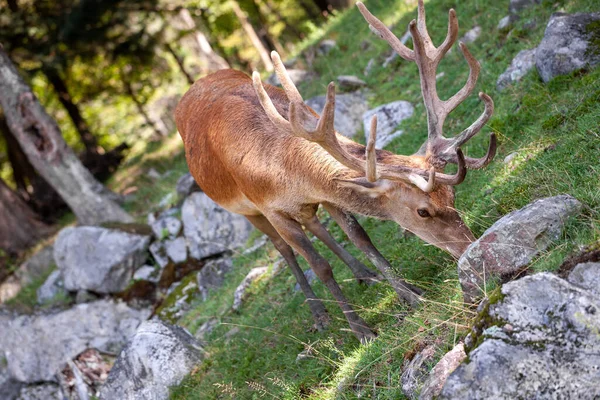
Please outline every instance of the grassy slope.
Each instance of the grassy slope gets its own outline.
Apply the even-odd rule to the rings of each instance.
[[[401,237],[395,224],[365,219],[363,223],[375,243],[404,277],[427,289],[427,300],[423,307],[412,311],[405,308],[385,283],[366,288],[350,280],[351,275],[323,245],[317,247],[333,264],[338,281],[367,322],[379,332],[378,340],[362,347],[347,330],[345,320],[334,303],[327,306],[335,321],[328,331],[322,333],[310,331],[311,317],[301,294],[293,291],[294,281],[287,270],[252,287],[253,294],[237,314],[229,311],[235,288],[251,267],[273,264],[276,254],[271,246],[248,256],[239,256],[225,286],[213,295],[209,302],[196,304],[192,312],[180,322],[193,332],[208,318],[215,316],[222,322],[207,338],[209,358],[173,392],[173,399],[252,398],[277,398],[344,399],[363,398],[394,399],[402,398],[399,379],[404,359],[425,343],[436,342],[440,344],[440,355],[464,336],[474,313],[462,306],[455,264],[446,254],[412,237]],[[495,131],[500,139],[499,153],[495,162],[483,171],[472,171],[457,191],[457,207],[477,236],[501,216],[540,197],[569,193],[589,206],[583,215],[571,223],[561,240],[533,263],[533,270],[555,270],[567,254],[600,238],[600,189],[598,153],[600,146],[598,123],[600,116],[600,69],[557,79],[547,85],[542,84],[534,70],[515,87],[501,93],[495,92],[495,80],[518,51],[535,46],[541,39],[550,14],[560,9],[569,12],[593,11],[595,0],[547,1],[526,13],[510,34],[496,31],[497,21],[506,14],[507,2],[496,5],[476,0],[467,0],[459,3],[446,0],[431,0],[427,6],[433,41],[439,43],[445,34],[447,9],[455,6],[461,23],[461,36],[476,23],[482,27],[482,35],[469,48],[483,66],[478,89],[492,95],[496,104],[495,115],[483,132],[465,149],[469,155],[482,155],[487,145],[486,132]],[[324,36],[336,38],[339,48],[316,61],[315,68],[322,78],[300,88],[306,97],[323,93],[326,83],[342,74],[361,75],[369,59],[375,57],[379,66],[389,52],[388,45],[372,36],[357,10],[351,10],[334,18]],[[407,133],[388,147],[395,152],[409,154],[417,149],[426,136],[426,121],[420,97],[417,72],[414,64],[399,60],[386,70],[376,67],[366,79],[373,93],[369,103],[374,106],[398,99],[409,100],[416,105],[416,115],[401,126]],[[438,83],[440,95],[444,98],[456,92],[467,78],[468,69],[456,47],[439,68],[446,74]],[[398,36],[417,12],[400,1],[367,1],[371,10],[388,24],[396,23]],[[451,115],[444,128],[448,135],[455,134],[477,118],[483,107],[474,94]],[[518,153],[512,166],[505,165],[501,160],[512,151]],[[331,298],[320,283],[314,283],[317,293],[331,303]],[[333,223],[331,232],[346,245],[347,240]],[[311,357],[296,361],[296,355],[307,348]],[[534,29],[526,29],[525,24],[533,18],[537,23]],[[225,334],[236,326],[240,331],[228,339]],[[363,41],[370,43],[366,50],[360,49]],[[364,260],[352,247],[347,246],[355,255]]]

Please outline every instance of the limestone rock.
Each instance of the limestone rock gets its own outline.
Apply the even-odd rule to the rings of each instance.
[[[201,189],[196,182],[192,175],[188,172],[180,177],[176,185],[176,191],[179,199],[183,200],[182,201],[192,193],[196,192],[201,191]]]
[[[177,218],[172,216],[167,216],[165,217],[156,219],[150,223],[152,229],[156,238],[160,240],[167,238],[176,238],[181,230],[182,225],[181,221]]]
[[[246,296],[248,288],[256,281],[268,272],[268,267],[257,267],[252,269],[238,286],[235,291],[234,296],[234,300],[233,304],[232,309],[236,311],[239,310]]]
[[[354,91],[367,86],[366,82],[353,75],[342,75],[337,77],[338,86],[339,90],[343,92],[348,91]]]
[[[223,284],[225,275],[233,269],[233,263],[231,259],[229,257],[212,260],[206,263],[204,267],[198,272],[196,281],[203,300],[204,302],[208,299],[210,291],[220,288]]]
[[[53,246],[49,245],[40,250],[20,265],[15,274],[18,278],[22,286],[25,286],[40,278],[51,268],[55,265],[54,258],[54,253]]]
[[[63,394],[58,385],[53,383],[42,383],[40,384],[33,384],[22,387],[18,395],[14,400],[64,400]]]
[[[7,400],[14,400],[19,394],[23,385],[22,383],[12,379],[7,369],[4,365],[3,367],[3,363],[0,359],[0,399]]]
[[[466,44],[473,43],[480,36],[481,32],[481,28],[480,26],[476,26],[471,29],[465,33],[465,35],[459,40]]]
[[[542,3],[541,2],[541,0],[510,0],[509,8],[509,12],[512,14],[517,14],[524,9],[533,5]]]
[[[309,268],[303,272],[309,284],[312,284],[317,278],[317,277],[313,270]],[[299,292],[301,289],[299,284],[297,282],[294,287],[294,291]]]
[[[566,220],[570,217],[579,213],[582,207],[581,203],[567,194],[538,200],[519,210],[514,211],[506,215],[489,228],[478,240],[471,244],[460,258],[458,264],[459,277],[466,302],[473,302],[482,294],[480,289],[484,287],[483,278],[505,276],[520,271],[529,264],[534,257],[547,248],[551,243],[559,238]]]
[[[63,281],[62,276],[59,270],[54,270],[48,277],[42,286],[37,289],[37,300],[38,304],[43,304],[51,300],[60,294],[66,294]]]
[[[587,263],[583,263],[576,265],[574,269],[570,273],[567,280],[571,283],[588,290],[595,295],[600,298],[600,262],[589,262]]]
[[[401,135],[403,131],[396,131],[397,126],[404,120],[410,118],[414,112],[414,108],[412,104],[406,101],[396,101],[378,107],[374,109],[370,110],[363,114],[363,126],[366,140],[369,136],[372,116],[376,114],[378,119],[377,131],[376,148],[380,149],[386,146],[395,138]]]
[[[92,303],[80,304],[70,309],[52,314],[14,316],[3,324],[3,333],[0,337],[0,357],[5,356],[11,376],[16,380],[27,383],[46,381],[54,381],[63,364],[70,360],[88,348],[94,348],[108,352],[118,352],[125,343],[128,337],[134,333],[138,325],[149,316],[150,311],[141,311],[135,310],[120,302],[102,300]]]
[[[150,236],[132,234],[121,231],[97,227],[84,226],[82,227],[69,227],[62,230],[58,236],[54,248],[54,256],[56,263],[62,274],[65,288],[70,291],[88,290],[100,293],[116,293],[125,289],[133,275],[134,270],[145,263],[147,254]]]
[[[329,39],[325,39],[319,43],[317,49],[317,53],[320,55],[325,55],[327,54],[337,46],[337,44],[335,40]]]
[[[430,372],[426,380],[422,386],[419,396],[419,400],[431,400],[437,397],[440,393],[448,377],[466,357],[463,343],[458,343],[452,350],[445,354],[442,358]]]
[[[316,76],[314,72],[312,72],[300,69],[287,69],[287,72],[290,78],[296,86],[303,81],[309,81],[315,78]],[[282,86],[276,74],[274,73],[267,78],[266,82],[274,86]]]
[[[406,397],[412,400],[417,400],[419,390],[424,380],[428,373],[427,363],[431,362],[435,354],[436,349],[435,345],[429,345],[415,355],[410,362],[403,366],[403,371],[400,379],[402,390]]]
[[[182,219],[184,223],[184,234],[188,244],[190,256],[196,259],[201,259],[234,249],[245,244],[252,227],[246,218],[240,215],[231,213],[219,206],[204,193],[196,192],[189,196],[185,201],[182,208]]]
[[[157,283],[160,281],[161,274],[163,269],[159,268],[149,265],[145,265],[137,269],[133,277],[134,280],[143,280],[152,282]]]
[[[170,325],[158,320],[143,322],[121,353],[109,374],[108,379],[101,390],[100,399],[105,400],[121,399],[126,400],[160,400],[169,398],[169,387],[177,385],[204,357],[204,352],[199,342],[185,330],[179,327]]]
[[[600,48],[591,42],[600,35],[598,28],[593,28],[600,20],[600,12],[594,13],[580,13],[572,14],[556,13],[552,15],[547,25],[544,37],[537,50],[535,60],[538,71],[543,81],[547,82],[556,76],[568,74],[579,69],[600,63]]]
[[[523,50],[518,53],[512,61],[510,66],[499,76],[496,85],[497,90],[502,90],[508,86],[517,82],[531,70],[535,67],[535,60],[536,48],[533,49]]]
[[[341,134],[350,138],[354,137],[360,130],[362,126],[362,116],[368,109],[368,105],[364,94],[360,92],[347,93],[336,95],[334,127]],[[325,96],[318,96],[306,100],[306,104],[320,114],[324,107],[326,99]]]

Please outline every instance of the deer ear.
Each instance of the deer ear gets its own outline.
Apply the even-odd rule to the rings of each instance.
[[[377,180],[376,182],[370,182],[364,177],[356,178],[347,180],[343,179],[334,179],[340,186],[352,189],[360,193],[368,195],[373,198],[383,195],[391,190],[393,186],[391,181],[384,179]]]

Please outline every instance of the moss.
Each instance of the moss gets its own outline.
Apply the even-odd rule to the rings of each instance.
[[[157,310],[156,314],[161,318],[171,323],[175,323],[181,316],[181,311],[190,306],[199,293],[196,284],[196,273],[190,273],[180,281],[180,283],[164,300]]]
[[[465,346],[465,352],[468,354],[482,343],[484,339],[484,331],[492,326],[502,326],[506,323],[498,318],[492,317],[489,313],[489,308],[493,305],[503,301],[505,297],[501,290],[501,286],[492,291],[488,298],[488,299],[483,308],[478,314],[472,324],[471,335],[471,343],[469,346]]]
[[[588,46],[586,50],[586,55],[591,58],[597,60],[595,61],[600,61],[600,21],[595,21],[590,23],[585,27],[586,34],[589,38],[589,42]]]

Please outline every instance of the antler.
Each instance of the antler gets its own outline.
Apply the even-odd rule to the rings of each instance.
[[[294,135],[319,144],[323,148],[339,162],[348,168],[365,174],[368,180],[373,182],[378,179],[403,180],[414,184],[423,190],[429,192],[433,190],[434,182],[452,185],[460,184],[466,175],[465,160],[461,151],[457,147],[455,156],[459,166],[458,171],[455,175],[437,173],[433,170],[425,170],[402,165],[390,165],[377,163],[376,158],[375,144],[377,123],[376,118],[372,121],[370,139],[367,145],[365,160],[353,156],[347,152],[339,142],[334,127],[335,99],[335,85],[332,81],[328,86],[325,105],[321,115],[318,119],[308,109],[295,85],[289,76],[277,52],[272,52],[271,56],[276,73],[290,102],[288,120],[282,117],[277,110],[264,88],[258,72],[253,73],[253,84],[261,104],[271,122],[279,128],[291,131]],[[306,129],[306,125],[315,126],[313,130]],[[425,181],[424,177],[428,177],[430,181]]]
[[[443,136],[443,124],[447,116],[470,95],[474,88],[480,71],[480,64],[471,54],[464,43],[458,43],[470,69],[469,77],[463,88],[448,100],[443,101],[437,96],[436,79],[437,68],[442,59],[456,41],[458,34],[458,21],[454,10],[450,8],[448,20],[448,31],[444,41],[437,49],[433,44],[426,27],[426,15],[423,0],[418,0],[418,21],[413,20],[409,25],[409,30],[413,39],[414,50],[408,49],[380,20],[373,16],[361,2],[357,3],[358,8],[372,30],[389,43],[398,54],[405,59],[416,63],[420,72],[421,90],[428,117],[428,138],[425,145],[427,156],[433,159],[434,163],[441,167],[450,162],[460,164],[458,153],[459,147],[465,143],[481,130],[492,115],[494,106],[492,99],[484,93],[480,93],[479,97],[484,101],[485,109],[482,115],[468,128],[454,138],[448,139]],[[486,155],[479,159],[467,158],[463,160],[469,168],[475,169],[484,167],[494,158],[496,149],[496,140],[495,133],[490,133],[490,144]]]

